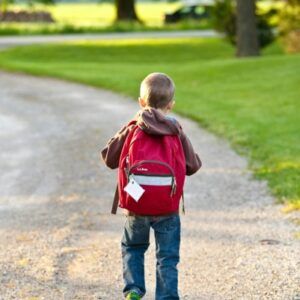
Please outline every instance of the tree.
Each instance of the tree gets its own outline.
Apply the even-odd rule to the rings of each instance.
[[[136,13],[135,8],[135,0],[115,0],[117,16],[116,15],[116,20],[119,21],[140,21]]]
[[[256,8],[255,4],[255,0],[237,0],[236,12],[237,18],[236,23],[237,21],[237,56],[241,57],[250,56],[259,56],[259,46],[257,32],[255,8]]]
[[[212,8],[212,17],[211,21],[214,28],[218,31],[224,34],[226,39],[233,45],[237,48],[237,17],[236,0],[215,0],[215,4]],[[271,8],[268,10],[264,10],[264,12],[257,12],[256,17],[256,26],[258,42],[260,49],[265,47],[272,43],[275,39],[274,26],[271,21],[278,13],[277,9]]]

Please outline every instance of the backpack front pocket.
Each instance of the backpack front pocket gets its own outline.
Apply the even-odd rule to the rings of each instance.
[[[128,170],[128,179],[133,178],[145,191],[141,198],[139,199],[138,203],[133,203],[134,200],[128,195],[128,202],[131,202],[131,205],[136,206],[136,208],[142,211],[148,211],[150,215],[151,212],[160,213],[162,214],[171,209],[172,210],[174,205],[173,202],[173,197],[176,191],[176,180],[172,168],[167,164],[163,162],[157,161],[148,161],[144,160],[146,161],[141,161],[131,166]]]

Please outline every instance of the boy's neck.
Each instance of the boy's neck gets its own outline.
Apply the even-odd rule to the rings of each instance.
[[[164,110],[159,108],[157,110],[163,114],[163,115],[167,115],[169,111],[168,110]]]
[[[166,115],[170,112],[169,111],[168,109],[154,108],[155,109],[164,115]],[[144,109],[148,108],[152,108],[153,110],[153,107],[147,106],[145,107],[144,108]]]

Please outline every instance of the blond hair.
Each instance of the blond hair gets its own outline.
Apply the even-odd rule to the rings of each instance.
[[[150,73],[142,82],[140,88],[140,97],[145,101],[148,106],[155,108],[165,108],[173,99],[175,91],[175,85],[172,79],[167,75],[163,73]]]

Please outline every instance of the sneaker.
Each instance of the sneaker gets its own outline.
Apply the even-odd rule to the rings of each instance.
[[[134,292],[131,292],[127,295],[126,300],[138,300],[142,299],[140,295],[137,293],[133,291]]]

